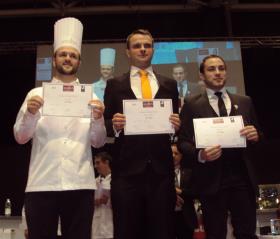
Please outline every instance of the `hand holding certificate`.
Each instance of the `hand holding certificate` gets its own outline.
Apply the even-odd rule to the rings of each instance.
[[[246,138],[240,135],[240,131],[244,126],[243,120],[242,116],[228,116],[230,117],[203,118],[193,119],[195,135],[196,148],[203,148],[210,147],[215,145],[219,145],[223,148],[233,148],[246,147]]]
[[[44,104],[42,110],[42,114],[45,116],[57,116],[76,117],[80,117],[91,118],[91,108],[88,104],[92,97],[92,85],[88,84],[79,84],[75,85],[65,84],[43,83],[43,94]]]
[[[150,134],[157,134],[174,133],[174,129],[170,123],[169,118],[173,111],[172,106],[172,99],[155,99],[153,100],[123,100],[123,107],[124,113],[126,117],[126,122],[124,130],[125,135]]]

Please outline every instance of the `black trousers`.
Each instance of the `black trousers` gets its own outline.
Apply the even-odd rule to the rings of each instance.
[[[184,217],[183,211],[175,211],[175,231],[176,239],[193,239],[194,229],[188,225],[187,225],[186,221]]]
[[[174,184],[174,175],[159,175],[149,168],[142,174],[124,177],[117,177],[113,175],[111,183],[111,195],[113,211],[114,231],[114,239],[174,239],[174,212],[176,196]]]
[[[25,196],[25,209],[28,231],[29,239],[52,239],[57,237],[58,220],[60,217],[61,223],[61,231],[64,239],[75,239],[80,238],[87,239],[91,239],[91,235],[92,221],[94,209],[94,190],[72,190],[74,191],[44,192],[28,192]]]
[[[228,212],[230,212],[232,227],[233,225],[233,232],[236,239],[256,239],[255,233],[256,227],[256,198],[255,194],[252,189],[248,186],[243,185],[241,186],[235,186],[222,189],[217,193],[213,195],[200,197],[202,207],[203,217],[206,234],[207,239],[225,239],[227,232],[227,224]]]

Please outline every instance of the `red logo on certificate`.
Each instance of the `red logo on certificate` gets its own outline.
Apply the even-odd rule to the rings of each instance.
[[[152,109],[153,105],[153,101],[143,101],[143,108],[146,108],[151,107]]]
[[[219,117],[220,118],[214,118],[213,120],[213,124],[215,124],[224,123],[224,119]]]
[[[74,86],[72,85],[63,85],[63,92],[67,91],[72,92],[74,91]]]

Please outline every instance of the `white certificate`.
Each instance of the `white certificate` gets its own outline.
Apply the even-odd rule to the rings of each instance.
[[[195,136],[196,148],[204,148],[216,145],[220,145],[223,148],[237,148],[246,147],[246,136],[240,136],[240,131],[244,126],[243,120],[242,116],[230,116],[228,117],[204,118],[193,119]]]
[[[126,122],[124,130],[124,134],[127,135],[150,134],[167,134],[174,133],[174,129],[172,125],[169,120],[170,115],[173,113],[172,103],[172,99],[155,99],[151,100],[123,100],[123,110],[126,117]]]
[[[91,108],[88,104],[92,97],[92,84],[77,84],[77,85],[49,83],[43,83],[43,95],[44,103],[42,109],[42,115],[47,116],[54,116],[77,117],[82,117],[87,118],[91,117]]]

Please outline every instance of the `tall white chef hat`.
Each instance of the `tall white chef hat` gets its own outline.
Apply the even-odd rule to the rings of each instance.
[[[112,48],[104,48],[100,50],[100,65],[109,65],[114,66],[115,60],[116,50]]]
[[[61,47],[67,46],[75,48],[81,55],[81,47],[82,41],[83,27],[82,23],[77,19],[72,17],[67,17],[61,19],[57,21],[56,22],[54,26],[54,51],[55,53],[57,49]]]

